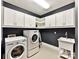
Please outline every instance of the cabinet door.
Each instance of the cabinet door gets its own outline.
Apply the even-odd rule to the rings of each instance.
[[[5,25],[4,24],[4,6],[1,6],[1,26]]]
[[[65,13],[66,25],[67,26],[75,26],[75,17],[74,12],[74,8],[71,9],[67,10],[66,9]]]
[[[57,13],[56,16],[56,26],[64,26],[64,22],[65,18],[64,17],[63,12],[59,12],[61,13]]]
[[[16,12],[15,23],[16,26],[22,26],[23,28],[24,24],[24,13],[18,11],[14,11]]]
[[[36,26],[36,18],[35,17],[30,15],[29,17],[30,19],[29,20],[30,26],[31,28],[35,28]]]
[[[15,13],[14,10],[13,10],[9,8],[4,7],[4,22],[3,20],[5,26],[6,25],[13,26],[14,24],[15,17]]]
[[[54,14],[50,16],[50,27],[56,26],[55,25],[55,14]]]
[[[28,27],[26,28],[30,27],[30,22],[29,24],[30,19],[29,21],[30,18],[28,14],[25,14],[25,27]]]
[[[45,18],[45,27],[50,27],[50,16],[46,17]]]

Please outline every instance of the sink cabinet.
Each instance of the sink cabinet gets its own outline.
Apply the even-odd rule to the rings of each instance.
[[[73,59],[73,46],[75,42],[74,39],[70,39],[62,38],[62,37],[58,39],[59,47],[59,57],[63,57],[67,59]]]

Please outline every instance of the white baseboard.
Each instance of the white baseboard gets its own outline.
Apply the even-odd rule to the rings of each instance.
[[[42,42],[42,45],[50,48],[58,51],[59,49],[59,48],[53,45],[52,45]]]

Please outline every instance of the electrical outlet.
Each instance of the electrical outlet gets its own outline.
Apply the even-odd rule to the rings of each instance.
[[[57,34],[57,32],[54,32],[54,34]]]

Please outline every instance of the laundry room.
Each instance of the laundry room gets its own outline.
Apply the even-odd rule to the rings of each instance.
[[[2,10],[1,17],[2,17],[1,22],[2,33],[1,50],[1,59],[77,59],[77,46],[78,40],[76,36],[77,34],[77,20],[75,14],[76,16],[76,1],[74,0],[61,0],[63,1],[57,0],[2,0],[2,6],[1,12]]]

